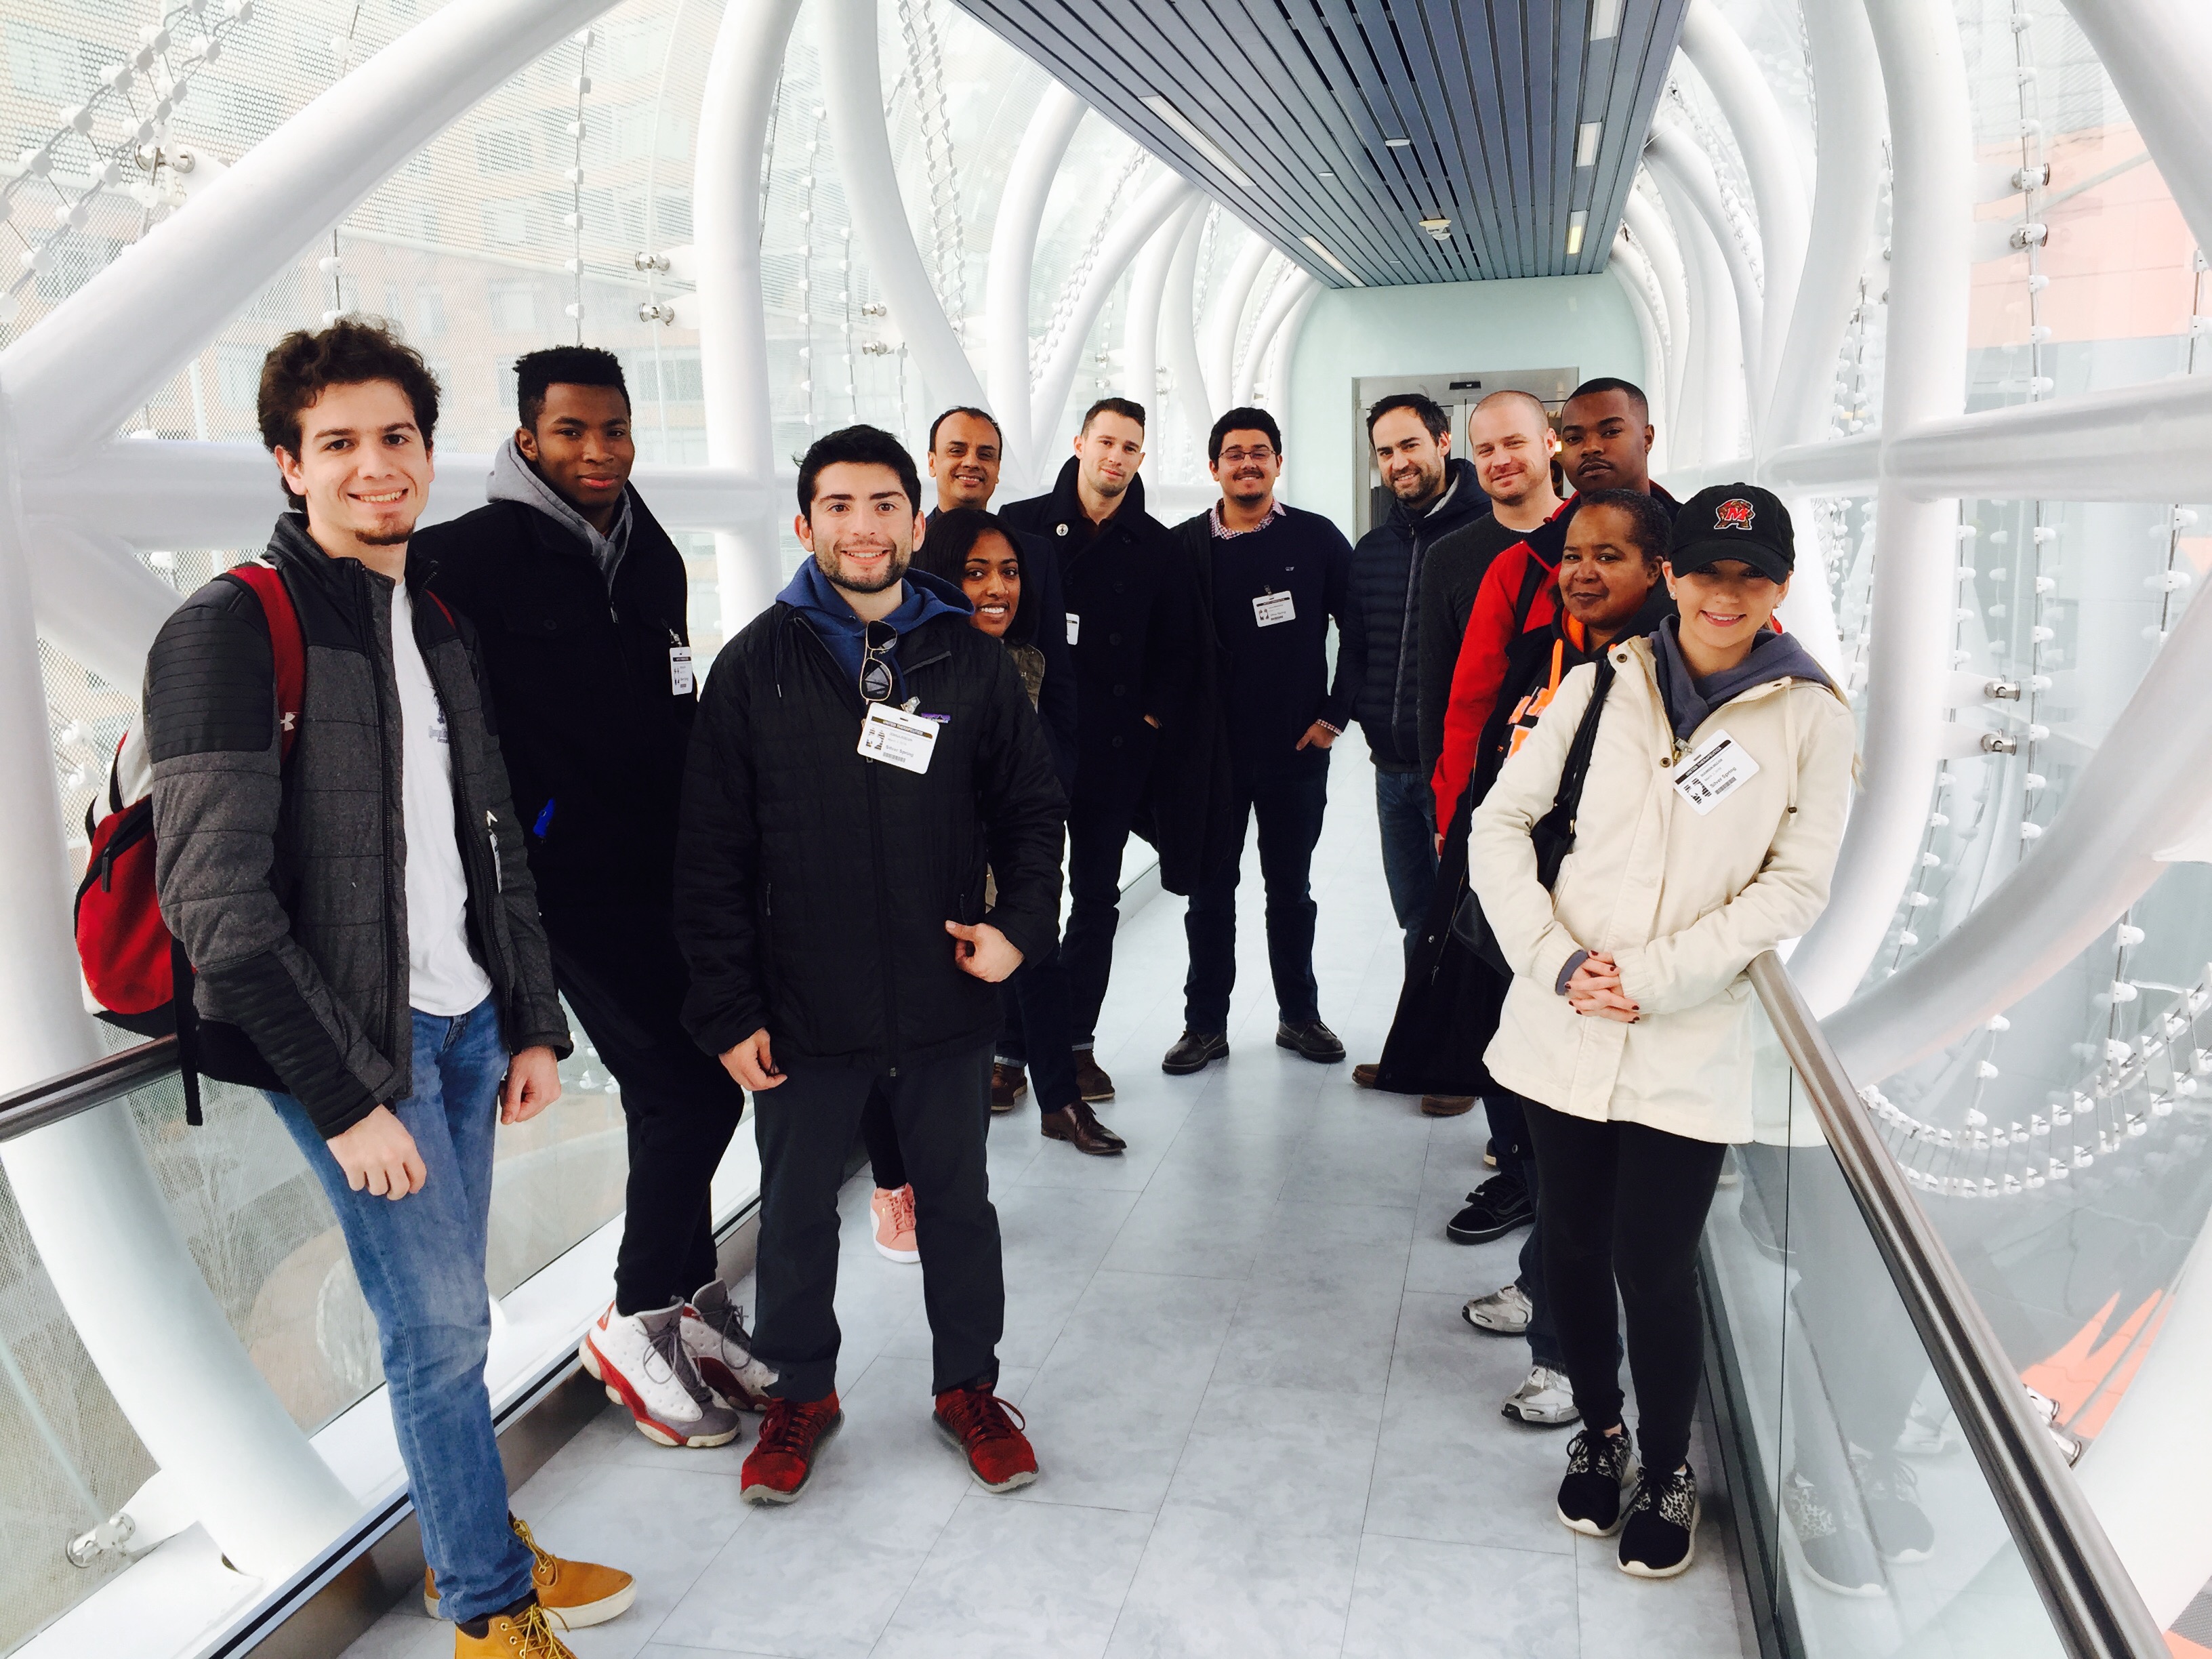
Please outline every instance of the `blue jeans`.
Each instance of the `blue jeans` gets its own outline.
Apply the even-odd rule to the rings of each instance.
[[[1279,1016],[1283,1022],[1303,1023],[1320,1018],[1312,962],[1318,908],[1310,896],[1310,872],[1325,815],[1328,777],[1327,757],[1259,776],[1238,776],[1234,781],[1235,855],[1192,893],[1185,915],[1190,966],[1186,982],[1186,1028],[1195,1034],[1225,1034],[1236,971],[1236,896],[1246,830],[1256,817],[1269,960]]]
[[[1384,873],[1395,916],[1407,937],[1407,950],[1431,900],[1438,871],[1432,793],[1426,778],[1417,769],[1402,772],[1389,771],[1377,765],[1375,775],[1377,815]]]
[[[364,1297],[376,1320],[394,1427],[428,1563],[435,1571],[442,1616],[459,1621],[479,1619],[513,1605],[532,1591],[533,1557],[509,1527],[508,1494],[483,1376],[490,1328],[485,1261],[499,1091],[509,1061],[493,1000],[458,1018],[413,1013],[412,1094],[391,1107],[413,1138],[428,1174],[421,1191],[398,1200],[349,1189],[345,1174],[299,1101],[285,1094],[268,1096],[335,1210]]]

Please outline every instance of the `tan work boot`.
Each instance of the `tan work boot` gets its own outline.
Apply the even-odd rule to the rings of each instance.
[[[574,1659],[574,1653],[556,1635],[554,1621],[543,1604],[534,1602],[517,1615],[499,1613],[488,1618],[486,1633],[479,1638],[457,1626],[454,1650],[456,1659]]]
[[[635,1601],[635,1589],[631,1574],[596,1564],[564,1560],[538,1547],[526,1522],[510,1514],[510,1527],[533,1554],[532,1586],[540,1604],[556,1618],[563,1629],[577,1629],[605,1623],[627,1611]],[[433,1571],[425,1569],[424,1605],[432,1618],[440,1617],[440,1601]],[[514,1650],[505,1648],[457,1649],[457,1652],[513,1653]],[[556,1656],[568,1651],[556,1642],[544,1652]],[[519,1631],[522,1620],[509,1620]]]

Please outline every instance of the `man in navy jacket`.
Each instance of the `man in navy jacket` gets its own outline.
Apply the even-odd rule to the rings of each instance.
[[[1176,527],[1176,536],[1195,562],[1221,663],[1219,683],[1233,788],[1231,819],[1236,853],[1200,882],[1185,915],[1191,963],[1186,986],[1186,1030],[1162,1062],[1170,1074],[1193,1073],[1228,1052],[1227,1023],[1235,971],[1236,895],[1245,823],[1257,817],[1270,962],[1279,1010],[1278,1045],[1325,1065],[1344,1058],[1343,1046],[1320,1018],[1312,959],[1316,915],[1308,878],[1326,806],[1329,748],[1352,716],[1354,688],[1341,653],[1333,686],[1326,647],[1330,622],[1346,639],[1352,547],[1331,521],[1275,500],[1283,450],[1277,422],[1264,409],[1231,409],[1216,422],[1208,439],[1209,466],[1224,495],[1218,504]]]

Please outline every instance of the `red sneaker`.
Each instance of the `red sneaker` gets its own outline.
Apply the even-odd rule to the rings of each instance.
[[[1022,1431],[1026,1424],[1017,1409],[995,1395],[988,1387],[949,1390],[936,1396],[935,1425],[948,1443],[963,1452],[974,1478],[989,1492],[1003,1492],[1030,1484],[1036,1479],[1039,1467],[1032,1447]]]
[[[817,1401],[799,1402],[775,1397],[769,1400],[756,1446],[743,1462],[741,1498],[752,1504],[787,1504],[794,1501],[810,1478],[812,1457],[818,1444],[842,1425],[842,1411],[835,1392]]]

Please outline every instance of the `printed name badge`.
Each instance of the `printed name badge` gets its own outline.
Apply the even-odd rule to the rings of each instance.
[[[1724,731],[1717,732],[1685,757],[1674,777],[1674,788],[1702,816],[1760,770],[1757,762]]]
[[[1293,595],[1286,592],[1279,593],[1270,592],[1254,597],[1252,602],[1257,625],[1263,628],[1291,621],[1295,618]]]
[[[919,775],[927,773],[940,728],[938,721],[884,703],[871,704],[860,738],[857,752],[864,757],[882,762]]]
[[[687,646],[673,646],[668,650],[672,696],[690,696],[695,691],[695,681],[691,648]]]
[[[1067,645],[1075,647],[1079,641],[1080,618],[1079,613],[1066,612],[1066,635]]]

